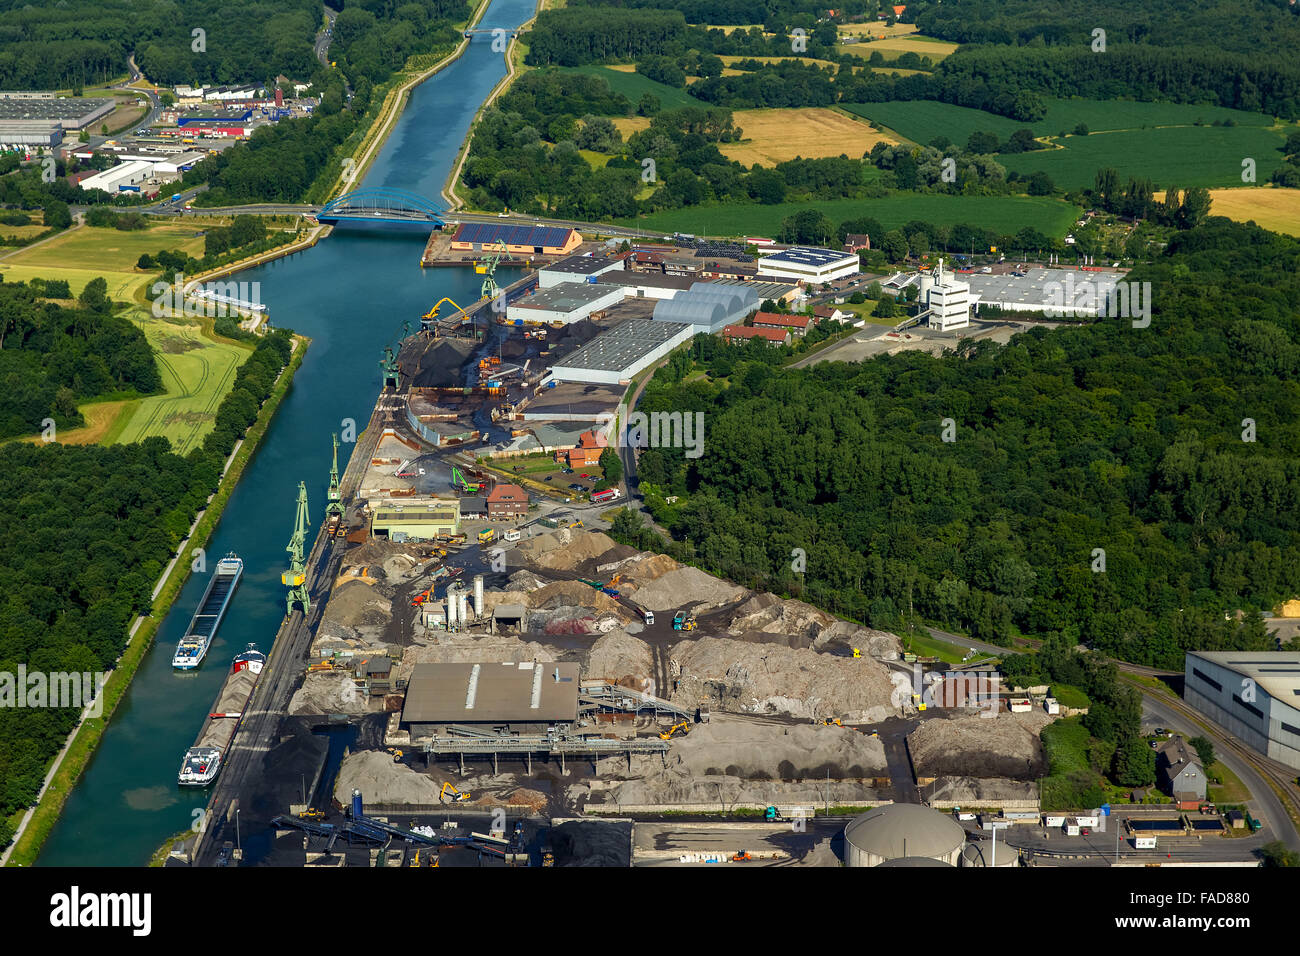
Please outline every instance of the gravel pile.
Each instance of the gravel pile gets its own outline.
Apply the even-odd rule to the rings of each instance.
[[[393,680],[408,679],[416,663],[493,663],[535,660],[548,663],[557,659],[553,649],[537,643],[523,641],[512,635],[502,635],[435,632],[436,639],[419,642],[406,649],[401,662],[394,667]]]
[[[695,606],[720,606],[737,600],[749,593],[744,589],[731,584],[694,567],[683,566],[666,573],[638,587],[633,594],[636,603],[653,611],[665,611],[689,604]]]
[[[668,769],[690,777],[722,774],[750,779],[796,780],[824,776],[828,768],[833,779],[873,777],[885,771],[886,761],[881,741],[850,728],[804,724],[785,726],[721,717],[706,724],[694,725],[687,735],[675,738],[668,756]]]
[[[342,762],[336,779],[335,799],[345,806],[350,806],[353,789],[360,789],[365,804],[408,804],[425,805],[438,803],[440,786],[429,777],[393,760],[392,755],[382,751],[362,751],[348,755]]]
[[[778,714],[807,719],[835,716],[846,722],[876,723],[899,713],[891,701],[892,683],[884,665],[868,657],[852,659],[776,644],[753,644],[732,639],[707,637],[679,643],[672,648],[673,668],[678,681],[674,701],[692,708],[707,701],[712,708],[737,712]]]
[[[524,561],[542,569],[572,571],[585,562],[594,562],[617,545],[606,534],[565,528],[534,537],[520,543],[514,550]]]
[[[652,654],[648,645],[620,630],[615,630],[597,639],[583,656],[581,663],[581,673],[584,678],[601,679],[642,690],[653,672]]]
[[[917,774],[923,776],[963,775],[985,778],[1001,777],[1023,780],[1035,779],[1046,773],[1046,762],[1039,734],[1042,728],[1053,719],[1044,713],[1031,711],[1023,714],[1004,713],[992,718],[972,714],[924,721],[908,737],[908,745]]]
[[[312,672],[305,675],[303,684],[292,697],[288,710],[289,715],[320,715],[337,713],[350,714],[363,714],[375,710],[378,706],[370,704],[360,691],[348,673],[334,672]]]
[[[334,589],[328,601],[322,621],[336,623],[348,628],[356,628],[367,625],[387,626],[393,615],[393,600],[374,587],[353,579]]]

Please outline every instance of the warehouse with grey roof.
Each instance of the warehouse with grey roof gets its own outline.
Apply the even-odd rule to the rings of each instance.
[[[612,384],[627,382],[636,374],[690,339],[701,328],[690,323],[638,317],[630,319],[602,334],[567,356],[563,357],[552,367],[550,378],[555,380]],[[671,300],[657,303],[656,310]]]
[[[1300,770],[1300,669],[1300,652],[1288,651],[1188,651],[1185,656],[1185,701],[1254,749],[1292,768]]]
[[[510,731],[520,733],[544,733],[549,725],[574,722],[578,714],[579,666],[575,663],[546,663],[530,661],[501,663],[422,663],[415,666],[407,686],[401,719],[401,727],[409,731],[413,739],[443,734],[456,725],[508,725]]]

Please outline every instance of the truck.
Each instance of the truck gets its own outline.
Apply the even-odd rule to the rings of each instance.
[[[182,197],[182,193],[177,193],[172,195],[171,202],[178,202]]]
[[[478,537],[478,541],[480,545],[492,543],[495,539],[495,530],[490,528],[479,532]]]
[[[616,488],[608,488],[604,490],[594,493],[590,496],[593,502],[603,502],[615,500],[621,495],[620,491]]]

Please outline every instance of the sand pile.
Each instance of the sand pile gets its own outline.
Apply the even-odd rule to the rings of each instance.
[[[390,557],[400,554],[408,554],[409,550],[407,546],[379,538],[370,538],[358,547],[348,549],[344,554],[341,560],[341,567],[345,568],[361,566],[380,566]]]
[[[617,601],[599,590],[579,581],[556,581],[529,593],[526,600],[527,607],[534,610],[544,610],[567,606],[583,607],[601,613],[609,613],[620,614],[621,608]]]
[[[368,585],[358,581],[349,581],[334,589],[330,596],[322,620],[335,622],[351,629],[366,625],[384,626],[393,618],[393,600],[373,585]]]
[[[351,754],[342,761],[336,780],[335,799],[344,806],[350,806],[354,789],[360,789],[365,804],[409,804],[426,805],[439,803],[440,786],[429,777],[393,760],[392,755],[382,751],[363,751]]]
[[[835,780],[834,770],[829,784],[824,777],[801,783],[744,779],[727,775],[712,775],[703,778],[665,772],[659,776],[614,783],[605,790],[594,789],[588,800],[589,804],[636,806],[674,804],[697,805],[710,809],[729,810],[740,804],[823,807],[827,800],[834,806],[871,806],[883,797],[864,782]]]
[[[289,704],[288,713],[292,715],[355,714],[367,713],[377,709],[380,702],[370,703],[357,687],[349,672],[308,672],[301,687],[294,694]]]
[[[787,643],[793,647],[809,647],[820,633],[837,622],[831,615],[803,602],[795,600],[784,600],[770,593],[757,593],[738,607],[728,629],[729,633],[737,637],[745,636],[756,632],[786,635],[789,639]]]
[[[721,718],[706,724],[694,725],[686,736],[675,738],[667,758],[668,770],[694,777],[722,774],[750,779],[774,779],[793,780],[824,776],[828,768],[833,778],[869,778],[885,772],[886,764],[883,745],[880,740],[848,728],[807,724],[783,726],[737,719]]]
[[[707,637],[679,643],[672,648],[673,666],[679,684],[673,700],[692,708],[705,701],[717,709],[743,712],[785,714],[806,720],[831,715],[849,722],[877,722],[899,713],[891,703],[892,682],[884,665],[870,658],[850,659],[777,644],[752,644],[732,639]]]
[[[404,582],[414,575],[422,567],[423,563],[407,554],[395,554],[386,558],[383,562],[382,567],[387,580],[396,583]]]
[[[557,866],[604,867],[627,868],[631,866],[631,823],[598,821],[566,821],[551,830],[551,841]]]
[[[596,560],[616,546],[615,542],[605,534],[566,528],[547,533],[521,542],[514,551],[525,561],[543,569],[571,571],[584,562]]]
[[[501,635],[436,632],[436,639],[421,641],[406,649],[401,663],[394,667],[393,680],[408,679],[416,663],[463,663],[527,661],[535,660],[545,662],[557,660],[553,650],[541,644],[523,641],[513,635]]]
[[[659,576],[639,587],[635,592],[635,599],[638,604],[653,611],[664,611],[688,605],[695,606],[720,606],[742,598],[750,592],[693,567],[683,566]]]
[[[653,672],[653,659],[648,645],[620,630],[615,630],[597,639],[583,656],[581,663],[582,678],[602,679],[640,690],[644,688]]]
[[[1023,781],[1004,778],[982,778],[966,776],[940,777],[933,785],[925,788],[926,800],[939,809],[951,806],[972,806],[996,804],[1036,803],[1038,796],[1038,788],[1036,780]]]
[[[529,613],[527,627],[529,633],[538,633],[550,636],[575,635],[596,635],[609,633],[620,628],[626,620],[620,614],[593,614],[588,608],[577,606],[561,606],[550,610]]]
[[[925,721],[906,738],[917,774],[921,776],[966,775],[978,777],[1002,777],[1025,780],[1036,778],[1046,773],[1046,761],[1038,732],[1053,719],[1040,711],[1022,714],[1003,713],[991,719],[975,714]]]
[[[859,626],[850,622],[837,620],[818,635],[813,645],[815,650],[850,655],[853,648],[857,648],[861,653],[883,661],[898,660],[901,654],[901,644],[898,637],[891,633]]]

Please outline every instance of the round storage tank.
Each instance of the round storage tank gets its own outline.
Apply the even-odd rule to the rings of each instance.
[[[854,867],[872,867],[888,861],[911,857],[924,857],[954,866],[958,866],[966,835],[964,829],[947,815],[920,805],[908,804],[894,804],[876,808],[854,819],[845,828],[845,858],[847,865]]]

